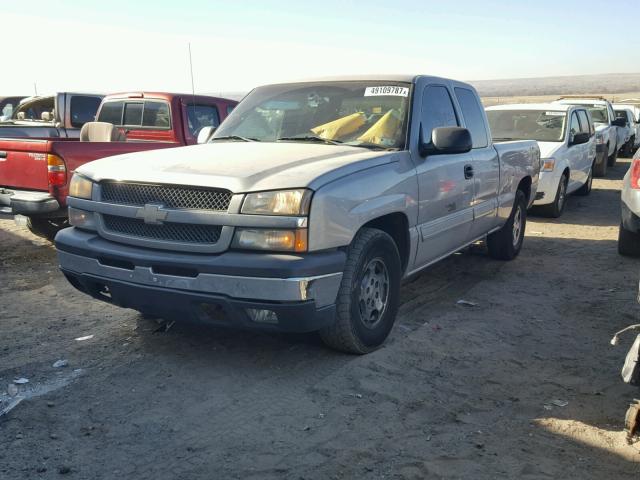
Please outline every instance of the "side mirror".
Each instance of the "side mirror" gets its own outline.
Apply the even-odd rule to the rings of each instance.
[[[208,142],[215,131],[217,127],[210,126],[206,126],[201,128],[197,136],[197,144],[201,144],[208,143]]]
[[[584,144],[588,142],[590,138],[590,134],[586,132],[580,132],[575,134],[574,134],[573,138],[571,142],[571,145],[577,145]]]
[[[627,121],[623,118],[616,118],[612,123],[612,125],[619,127],[626,127],[627,125]]]
[[[428,155],[447,154],[457,154],[466,153],[471,150],[473,145],[471,135],[468,129],[460,127],[439,127],[432,130],[430,142],[424,142],[424,133],[421,125],[420,132],[420,138],[419,145],[420,155],[424,157]]]

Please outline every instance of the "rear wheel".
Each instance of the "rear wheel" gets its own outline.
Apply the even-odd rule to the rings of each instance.
[[[618,250],[619,254],[626,256],[630,256],[635,257],[640,256],[640,234],[626,230],[621,223],[619,227]]]
[[[609,156],[607,160],[607,163],[609,167],[615,167],[617,161],[618,153],[618,146],[616,145],[612,154],[612,155]]]
[[[583,186],[579,188],[576,192],[576,195],[585,196],[589,195],[592,189],[593,177],[593,172],[594,166],[592,163],[592,167],[590,169],[587,180]]]
[[[520,190],[517,190],[513,209],[509,218],[504,226],[498,231],[487,236],[487,246],[491,257],[502,260],[513,260],[519,253],[523,243],[526,224],[527,201],[524,193]]]
[[[333,325],[321,329],[319,333],[324,343],[333,348],[350,353],[363,354],[373,351],[383,344],[394,324],[399,304],[399,294],[401,275],[401,261],[396,244],[388,234],[378,229],[364,228],[356,236],[349,248],[342,281],[336,303],[336,321]]]
[[[53,218],[31,217],[27,217],[27,227],[33,234],[51,241],[53,241],[58,231],[69,226],[68,218]]]
[[[568,179],[568,175],[565,171],[561,177],[554,200],[551,204],[538,207],[537,211],[541,214],[548,217],[557,218],[562,215],[566,202]]]

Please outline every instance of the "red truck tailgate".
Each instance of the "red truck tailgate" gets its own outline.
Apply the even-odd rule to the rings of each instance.
[[[0,187],[11,187],[24,190],[35,190],[48,191],[47,155],[49,142],[45,140],[23,139],[0,139]]]

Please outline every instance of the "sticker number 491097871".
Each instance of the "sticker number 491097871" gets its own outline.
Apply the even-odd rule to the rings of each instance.
[[[407,97],[409,93],[409,87],[391,86],[376,86],[374,87],[366,87],[365,91],[364,96],[396,96]]]

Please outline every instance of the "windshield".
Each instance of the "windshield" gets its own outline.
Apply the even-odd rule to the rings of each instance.
[[[225,138],[272,142],[279,141],[314,141],[332,144],[336,143],[371,148],[404,149],[410,89],[410,83],[386,82],[347,82],[324,82],[265,86],[253,90],[233,111],[214,134],[212,141]]]
[[[566,121],[566,112],[561,111],[515,110],[488,110],[487,115],[494,141],[521,140],[532,140],[552,142],[558,142],[563,141]]]
[[[587,108],[591,114],[593,119],[594,123],[608,123],[608,114],[606,106],[599,106],[596,105],[592,106],[588,106]]]

